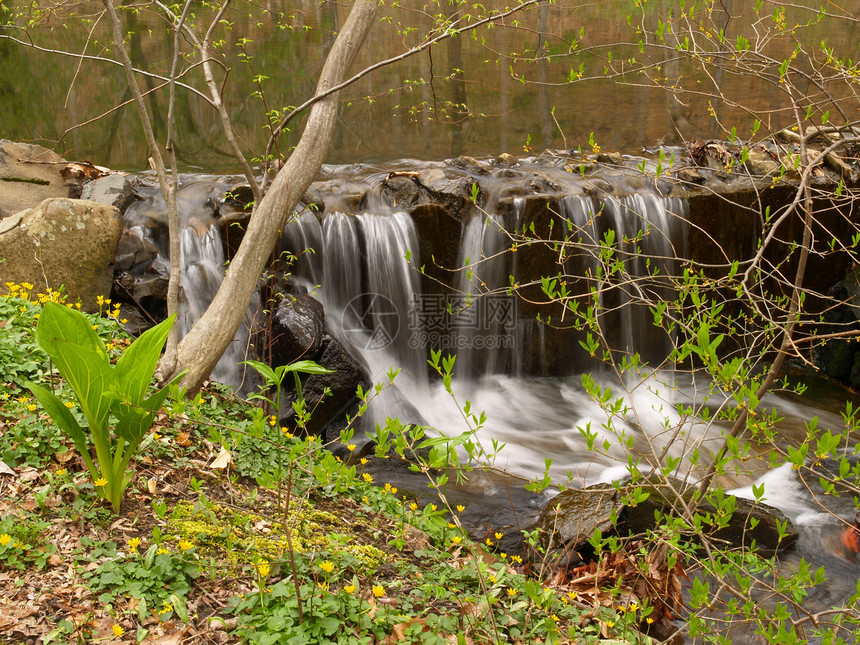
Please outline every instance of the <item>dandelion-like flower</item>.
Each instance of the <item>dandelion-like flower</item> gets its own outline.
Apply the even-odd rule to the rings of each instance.
[[[456,545],[461,543],[462,539],[460,536],[453,536],[452,539],[452,543]]]
[[[516,595],[517,593],[517,591],[516,590],[512,588],[508,588],[506,591],[509,597],[512,597]]]
[[[375,597],[380,598],[384,596],[385,594],[385,590],[383,586],[381,585],[374,585],[372,588],[372,592]]]
[[[37,405],[35,404],[29,404],[25,407],[27,407],[28,411],[32,412],[36,410],[37,409]]]
[[[55,473],[55,475],[59,477],[63,477],[67,474],[67,470],[64,468],[59,468]]]
[[[123,635],[125,632],[124,628],[119,624],[115,624],[112,626],[112,630],[115,636],[119,637]]]
[[[457,504],[456,509],[459,513],[461,513],[465,510],[465,506],[463,505],[458,505]]]
[[[367,458],[361,458],[360,461],[361,465],[366,465],[368,462]]]
[[[327,560],[320,563],[319,564],[320,569],[327,573],[331,573],[334,569],[334,565],[331,561],[327,561]]]
[[[508,556],[506,552],[502,552],[499,554],[502,560],[506,560]]]
[[[413,512],[418,510],[418,506],[417,503],[413,502],[412,502],[409,507],[412,512],[413,510]]]
[[[262,560],[256,564],[256,568],[260,576],[266,577],[271,573],[271,568],[269,562]]]
[[[178,546],[180,550],[185,551],[190,549],[194,547],[193,542],[183,538],[178,542]]]
[[[373,483],[373,476],[367,473],[363,473],[362,476],[363,480],[368,483]]]
[[[128,540],[128,546],[131,551],[136,553],[138,548],[141,544],[141,540],[139,537],[135,537]]]
[[[345,590],[348,594],[352,594],[356,591],[356,586],[351,584],[349,585],[345,585],[343,588],[344,592]]]
[[[9,534],[5,533],[1,535],[0,536],[0,546],[4,547],[8,545],[12,542],[13,542],[13,539]]]
[[[355,450],[356,448],[356,444],[349,444],[345,447],[351,452]]]
[[[70,409],[74,407],[74,403],[69,401],[65,401],[67,402],[64,402],[65,407],[69,408]]]
[[[97,487],[102,487],[107,485],[108,481],[103,477],[99,477],[93,484]]]

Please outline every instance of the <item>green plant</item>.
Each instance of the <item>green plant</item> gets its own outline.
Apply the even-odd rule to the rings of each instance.
[[[90,436],[95,447],[97,463],[90,456],[87,437],[74,414],[54,393],[30,381],[27,385],[58,426],[71,438],[86,464],[103,497],[110,502],[115,512],[119,511],[123,493],[131,478],[128,465],[168,393],[168,385],[146,397],[161,350],[173,321],[171,317],[142,334],[112,366],[103,342],[87,319],[77,311],[49,301],[44,307],[36,330],[36,338],[39,345],[50,357],[75,394],[88,422]]]
[[[11,516],[0,519],[0,566],[23,570],[33,568],[41,570],[46,568],[50,557],[57,552],[57,547],[45,538],[45,530],[49,527],[49,522],[29,520]]]

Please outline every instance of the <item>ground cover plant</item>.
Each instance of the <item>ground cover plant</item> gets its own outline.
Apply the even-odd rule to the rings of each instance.
[[[158,414],[122,474],[128,484],[118,513],[104,496],[79,448],[94,449],[53,429],[51,418],[29,394],[24,383],[42,383],[84,425],[86,415],[74,409],[74,390],[54,373],[36,348],[36,327],[46,301],[62,307],[62,294],[35,295],[29,290],[10,284],[0,306],[16,310],[16,334],[35,351],[30,366],[15,373],[7,362],[17,360],[15,352],[0,355],[0,367],[8,374],[0,435],[4,458],[0,479],[0,642],[132,642],[373,643],[594,642],[612,635],[647,641],[614,607],[588,606],[524,573],[523,560],[490,550],[494,538],[481,545],[470,542],[457,517],[463,508],[423,504],[361,471],[365,457],[342,462],[312,437],[303,439],[274,425],[255,406],[214,385],[191,399],[177,399]],[[121,312],[108,308],[109,317],[80,314],[98,334],[112,363],[120,361],[132,342],[120,329]],[[254,459],[253,444],[271,446],[279,442],[293,471]],[[19,447],[30,432],[51,438]],[[277,441],[265,438],[275,429]]]

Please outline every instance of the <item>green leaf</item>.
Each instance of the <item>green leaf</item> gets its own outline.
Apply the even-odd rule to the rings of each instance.
[[[54,360],[54,351],[53,341],[59,338],[88,350],[99,356],[99,360],[109,364],[109,359],[104,345],[100,338],[93,329],[91,324],[84,315],[75,310],[53,302],[47,302],[42,309],[36,329],[36,338],[38,345]]]
[[[75,393],[89,422],[91,431],[97,441],[96,433],[107,433],[107,417],[113,402],[107,397],[103,396],[104,392],[113,386],[113,372],[109,362],[100,362],[98,353],[60,338],[54,338],[51,343],[54,353],[53,359],[61,373]]]
[[[309,374],[323,374],[332,373],[333,370],[328,369],[313,361],[309,360],[304,360],[300,361],[297,361],[285,367],[287,372],[297,372]]]
[[[130,403],[137,405],[143,401],[148,387],[152,380],[155,369],[168,335],[175,319],[175,314],[145,332],[133,342],[118,360],[115,367],[118,385]]]
[[[66,433],[72,440],[76,448],[84,459],[91,474],[94,478],[98,478],[98,472],[89,454],[89,448],[86,437],[77,420],[68,408],[50,391],[34,383],[26,382],[25,384],[30,390],[58,427]]]

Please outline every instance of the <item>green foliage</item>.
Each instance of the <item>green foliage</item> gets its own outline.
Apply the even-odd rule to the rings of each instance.
[[[43,309],[36,331],[36,338],[39,345],[50,357],[74,392],[88,422],[89,435],[95,447],[98,462],[91,459],[87,438],[77,418],[55,393],[30,381],[27,385],[58,426],[69,436],[84,459],[94,481],[101,484],[102,494],[118,513],[124,491],[129,482],[128,465],[168,393],[168,385],[147,397],[147,391],[173,319],[168,319],[142,334],[112,366],[103,342],[87,319],[77,311],[49,301]]]
[[[49,557],[57,552],[57,547],[45,538],[45,530],[50,526],[48,522],[30,519],[24,520],[18,517],[8,516],[0,519],[0,568],[10,568],[20,570],[44,570],[47,566]]]
[[[99,602],[106,604],[114,603],[120,596],[137,598],[139,602],[137,613],[142,622],[150,611],[158,613],[162,620],[168,620],[175,612],[182,620],[187,620],[184,599],[191,589],[193,582],[203,571],[193,546],[186,549],[170,550],[164,544],[154,543],[141,555],[136,546],[119,553],[114,542],[107,542],[97,545],[83,537],[82,544],[89,547],[99,546],[90,555],[100,555],[106,559],[94,570],[82,569],[81,574],[95,592],[100,592]]]

